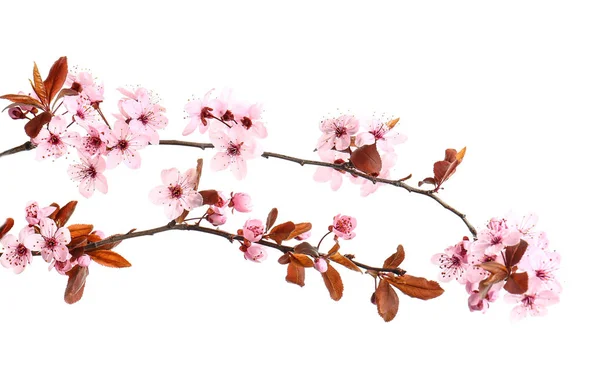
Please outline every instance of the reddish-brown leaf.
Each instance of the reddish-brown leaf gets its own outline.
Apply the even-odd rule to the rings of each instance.
[[[386,124],[390,130],[399,122],[400,118],[396,118],[387,122]]]
[[[278,259],[278,263],[283,264],[281,265],[289,264],[291,259],[290,257],[290,253],[289,252],[284,254]]]
[[[87,239],[88,243],[94,243],[99,241],[103,239],[98,235],[95,232],[88,235],[87,234]]]
[[[12,228],[14,225],[14,220],[11,218],[7,218],[5,222],[1,227],[0,225],[0,239],[6,235]]]
[[[454,149],[446,149],[445,153],[445,157],[443,161],[439,161],[434,163],[434,169],[433,167],[434,174],[433,178],[429,177],[419,182],[419,186],[425,183],[436,185],[434,191],[438,191],[443,183],[449,179],[456,170],[457,167],[462,161],[466,152],[466,147],[464,147],[459,153]]]
[[[281,244],[283,240],[286,240],[289,235],[293,232],[295,228],[295,224],[290,221],[274,226],[271,231],[266,237],[267,237],[273,240],[278,244]]]
[[[362,271],[354,262],[338,252],[336,252],[329,256],[329,259],[351,270],[356,271],[362,273]]]
[[[310,231],[312,227],[311,223],[306,222],[304,223],[295,224],[295,228],[294,229],[288,236],[285,240],[289,240],[294,238],[306,232]]]
[[[42,103],[47,106],[49,104],[48,95],[44,84],[38,68],[36,63],[34,61],[33,75],[33,79],[32,87]]]
[[[57,226],[60,227],[65,226],[68,221],[72,215],[76,207],[77,203],[77,201],[70,201],[58,211],[55,221]]]
[[[50,207],[54,207],[54,211],[47,217],[55,221],[56,219],[56,217],[60,209],[60,206],[56,203],[54,202],[50,204]]]
[[[340,247],[339,243],[336,242],[334,246],[330,249],[326,256],[328,258],[333,255],[339,251]]]
[[[267,218],[265,228],[265,232],[268,232],[274,224],[276,221],[278,215],[278,211],[277,208],[273,208],[269,213]]]
[[[505,285],[504,286],[505,290],[512,294],[521,294],[525,293],[528,289],[528,277],[527,272],[523,272],[519,273],[513,273],[509,276]]]
[[[0,99],[5,99],[15,103],[30,105],[34,106],[42,110],[46,110],[45,109],[41,102],[34,98],[28,95],[16,94],[8,94],[0,96]]]
[[[380,281],[375,293],[376,302],[378,310],[379,315],[383,318],[385,322],[389,322],[396,316],[399,306],[399,299],[396,293],[387,280],[384,279]]]
[[[308,255],[316,258],[320,256],[316,248],[311,245],[307,242],[302,242],[294,247],[294,252],[296,253]]]
[[[305,274],[305,268],[302,266],[292,258],[290,258],[290,263],[288,264],[286,280],[287,282],[298,285],[302,288],[304,286]]]
[[[57,101],[65,96],[73,96],[80,95],[78,94],[80,93],[75,90],[68,88],[63,88],[65,89],[61,89],[56,97],[56,99]]]
[[[507,268],[509,268],[518,264],[526,251],[529,244],[524,240],[521,239],[519,243],[515,245],[506,247],[505,260]]]
[[[50,122],[52,118],[52,114],[47,112],[42,112],[28,121],[24,127],[25,132],[29,137],[33,139],[33,138],[37,137],[44,125]]]
[[[108,267],[113,267],[117,268],[130,267],[131,265],[126,259],[119,254],[113,251],[107,250],[96,250],[94,251],[88,252],[92,260],[101,265]]]
[[[220,200],[220,198],[217,191],[215,190],[203,190],[198,192],[203,196],[203,205],[212,205],[217,204]]]
[[[296,263],[306,268],[309,268],[314,267],[314,263],[312,259],[306,255],[302,254],[297,254],[291,253],[289,254],[291,262]]]
[[[87,235],[91,233],[93,229],[93,225],[89,224],[74,224],[67,227],[70,232],[71,236],[72,239],[77,237],[84,236],[87,242]]]
[[[69,276],[64,296],[65,303],[72,304],[80,300],[83,294],[86,279],[88,275],[88,267],[82,267],[78,265],[66,273]]]
[[[491,273],[490,275],[479,283],[478,289],[482,297],[485,297],[490,288],[495,284],[505,280],[508,276],[509,272],[506,267],[502,264],[493,261],[483,263],[477,266]]]
[[[324,282],[329,292],[330,296],[334,301],[338,301],[342,298],[344,286],[340,275],[338,271],[332,266],[328,262],[328,269],[323,273],[321,273]]]
[[[63,56],[54,62],[44,83],[45,89],[48,94],[48,101],[50,102],[62,88],[65,82],[68,72],[68,68],[67,57]]]
[[[405,257],[405,253],[402,245],[398,245],[397,250],[396,252],[389,257],[384,261],[383,268],[391,268],[389,269],[397,268],[403,261]]]
[[[402,276],[393,276],[395,277],[386,276],[385,278],[391,284],[405,294],[411,297],[420,299],[427,300],[440,296],[444,291],[436,281],[432,281],[421,277],[416,277],[409,275],[404,275]]]
[[[369,175],[374,177],[378,176],[381,170],[382,166],[382,161],[380,155],[377,150],[375,142],[374,144],[364,145],[353,151],[350,157],[350,160],[354,166],[359,170]]]

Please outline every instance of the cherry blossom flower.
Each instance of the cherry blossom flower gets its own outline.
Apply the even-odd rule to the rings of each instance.
[[[537,292],[532,292],[528,291],[527,293],[521,295],[507,294],[504,298],[507,303],[516,303],[517,305],[511,312],[511,320],[516,321],[522,319],[528,315],[535,316],[543,316],[547,314],[547,306],[558,303],[559,301],[558,293],[548,290]]]
[[[522,235],[518,230],[508,227],[506,220],[493,218],[488,223],[486,229],[479,230],[477,234],[477,240],[472,247],[475,252],[483,251],[487,254],[495,254],[503,250],[506,246],[510,246],[518,244]]]
[[[234,193],[231,197],[228,206],[239,212],[248,212],[252,211],[252,201],[250,195],[245,193]]]
[[[26,219],[29,224],[29,226],[38,225],[41,219],[45,218],[52,214],[56,209],[56,207],[52,206],[41,208],[39,207],[38,203],[34,201],[31,201],[27,203],[25,211],[26,213]]]
[[[295,237],[296,240],[302,241],[308,239],[311,235],[311,230],[308,231],[303,233]]]
[[[98,104],[104,100],[103,93],[104,95],[104,87],[102,83],[98,84],[90,72],[82,71],[77,73],[69,73],[66,80],[66,86],[70,86],[70,88],[78,92],[80,97],[88,102],[88,105]]]
[[[247,247],[244,253],[244,255],[245,259],[256,262],[262,262],[267,259],[268,254],[266,249],[264,246],[257,244],[253,243],[248,247]]]
[[[330,186],[332,190],[336,191],[342,186],[344,172],[333,168],[318,166],[313,176],[313,179],[318,182],[331,182]],[[330,163],[341,164],[347,162],[350,156],[348,153],[345,153],[328,150],[319,150],[318,153],[322,161]]]
[[[351,140],[350,137],[358,132],[359,128],[359,122],[355,117],[348,115],[343,115],[334,119],[328,119],[321,122],[320,127],[323,134],[319,139],[317,145],[317,149],[321,150],[335,148],[337,150],[346,150],[350,145]]]
[[[215,90],[213,89],[207,92],[202,100],[193,100],[187,103],[184,108],[189,115],[190,120],[184,129],[183,134],[185,136],[189,135],[198,127],[200,134],[204,134],[209,127],[210,122],[209,119],[213,119],[214,117],[211,112],[214,109],[209,106],[211,93]]]
[[[19,274],[25,269],[26,265],[31,263],[32,257],[31,250],[25,246],[24,241],[27,237],[34,234],[34,228],[30,226],[27,226],[19,232],[18,240],[14,235],[10,234],[5,235],[0,241],[4,248],[3,254],[0,258],[0,264],[5,267],[13,269],[14,273]]]
[[[189,211],[204,204],[201,194],[194,189],[196,173],[195,169],[188,169],[183,176],[176,168],[161,171],[161,176],[163,184],[154,188],[150,193],[149,197],[152,202],[158,205],[164,205],[165,214],[171,221],[182,214],[184,209]]]
[[[536,291],[549,290],[557,293],[561,293],[562,287],[557,278],[556,273],[560,266],[561,256],[556,252],[545,251],[540,249],[534,249],[531,253],[527,252],[523,257],[519,264],[519,268],[527,272],[529,278],[528,285],[530,290]]]
[[[233,122],[236,117],[232,111],[233,101],[232,94],[232,90],[229,88],[225,88],[218,97],[210,102],[211,107],[214,108],[212,112],[213,116],[225,122]]]
[[[261,220],[255,219],[250,219],[245,222],[243,229],[243,235],[245,239],[251,242],[257,242],[261,239],[263,235],[265,230],[265,226]]]
[[[263,110],[261,105],[257,104],[253,104],[248,106],[244,105],[234,109],[234,113],[235,117],[239,117],[238,123],[252,135],[257,137],[263,139],[267,137],[267,131],[261,119],[261,115]]]
[[[156,145],[159,143],[159,136],[156,130],[165,128],[168,124],[168,120],[162,113],[165,109],[161,106],[150,101],[150,96],[145,89],[141,88],[136,90],[137,99],[124,99],[121,103],[121,112],[125,114],[126,120],[132,131],[146,136],[151,144]]]
[[[330,230],[333,231],[336,236],[346,240],[350,240],[356,235],[353,231],[356,226],[356,218],[339,214],[334,217],[333,225],[330,226]]]
[[[78,150],[83,152],[91,157],[98,154],[101,155],[106,155],[107,152],[106,147],[106,142],[109,132],[106,126],[97,126],[93,124],[88,124],[86,127],[87,135],[81,138],[78,148]]]
[[[226,223],[227,219],[227,217],[221,208],[210,206],[208,212],[208,214],[206,218],[208,222],[209,222],[214,226],[220,226]]]
[[[40,160],[51,157],[58,158],[64,155],[67,151],[67,145],[77,146],[79,142],[80,138],[78,133],[67,131],[67,124],[62,116],[53,116],[47,128],[42,129],[36,138],[32,140],[37,146],[36,153],[36,159]]]
[[[65,227],[57,228],[57,226],[53,220],[48,218],[40,219],[40,234],[29,235],[25,240],[24,243],[27,248],[34,251],[41,251],[42,258],[47,262],[51,262],[53,258],[62,263],[71,257],[66,245],[71,241],[70,231]]]
[[[95,119],[95,111],[92,107],[87,104],[90,103],[79,95],[74,96],[65,96],[63,100],[64,105],[68,113],[72,115],[74,120],[81,126],[85,128],[87,125]]]
[[[108,189],[107,180],[103,173],[106,167],[105,161],[103,157],[99,155],[95,157],[89,157],[86,155],[79,152],[79,156],[82,163],[69,166],[68,173],[72,180],[80,182],[79,187],[79,191],[84,197],[89,198],[91,197],[95,190],[97,190],[102,193],[106,194]]]
[[[470,266],[468,262],[468,249],[471,243],[468,239],[460,242],[453,246],[446,248],[444,253],[440,253],[436,254],[431,258],[431,262],[440,267],[439,279],[444,282],[447,282],[453,279],[457,280],[460,283],[465,283],[467,278],[466,273],[467,268]]]
[[[315,259],[314,264],[314,268],[321,273],[327,272],[328,266],[326,259],[318,257],[318,258]]]
[[[53,260],[52,260],[48,268],[48,271],[55,269],[59,274],[64,275],[76,265],[76,263],[74,263],[68,259],[64,261],[58,261],[55,259]]]
[[[136,169],[140,167],[141,163],[141,158],[138,151],[148,145],[148,139],[144,136],[138,133],[133,133],[125,122],[117,121],[113,129],[108,136],[108,144],[112,147],[108,151],[106,158],[107,169],[110,169],[114,168],[124,160],[126,165],[132,169]]]
[[[395,146],[406,141],[407,137],[395,131],[391,131],[390,127],[384,122],[383,122],[378,119],[372,119],[365,126],[367,132],[359,133],[356,137],[356,144],[358,147],[375,143],[377,143],[377,149],[380,151],[393,152]]]
[[[247,167],[246,160],[254,158],[263,153],[259,151],[254,139],[246,133],[246,130],[237,124],[226,132],[222,130],[210,131],[209,136],[210,140],[213,144],[217,152],[213,157],[211,161],[211,168],[216,171],[224,170],[231,167],[231,171],[238,180],[243,179],[247,173]]]

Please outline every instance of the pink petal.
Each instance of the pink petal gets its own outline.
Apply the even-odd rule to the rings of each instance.
[[[98,173],[96,176],[95,183],[95,189],[104,194],[106,194],[108,189],[107,181],[106,177],[102,174]]]
[[[229,167],[230,163],[230,156],[225,153],[221,152],[219,152],[215,154],[211,160],[211,169],[215,171],[220,171],[225,169]]]
[[[237,157],[237,160],[234,161],[231,166],[231,170],[237,180],[241,180],[246,177],[247,171],[247,165],[245,159],[242,157]]]
[[[149,197],[150,201],[155,204],[160,205],[168,203],[170,200],[170,193],[169,189],[165,186],[158,186],[154,188],[150,191]]]
[[[163,185],[167,186],[171,186],[178,183],[180,175],[179,171],[175,168],[170,168],[172,169],[166,169],[161,171],[161,177]]]

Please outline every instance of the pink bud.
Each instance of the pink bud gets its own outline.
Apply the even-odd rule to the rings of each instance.
[[[8,112],[9,116],[13,119],[15,120],[18,119],[22,119],[26,118],[26,117],[23,111],[18,107],[13,107],[8,110]]]
[[[306,232],[299,235],[295,237],[296,240],[300,240],[300,241],[308,239],[311,235],[311,231],[310,230]]]
[[[314,264],[315,269],[321,273],[323,273],[327,271],[328,267],[327,261],[323,258],[318,257],[320,258],[315,259]]]
[[[107,238],[106,237],[105,233],[99,230],[95,230],[92,234],[94,234],[98,236],[99,238],[103,239]]]
[[[214,226],[220,226],[226,223],[227,219],[226,215],[221,214],[219,209],[217,208],[211,207],[211,208],[214,212],[207,216],[207,220]]]
[[[236,193],[234,194],[233,194],[229,204],[230,207],[233,207],[236,211],[241,212],[249,212],[252,210],[252,206],[251,199],[249,195],[245,193]]]
[[[77,264],[83,267],[85,267],[89,266],[91,259],[89,255],[85,254],[77,258]]]
[[[256,244],[252,244],[251,246],[247,248],[244,254],[245,259],[250,260],[256,262],[261,262],[265,260],[266,260],[267,256],[266,248],[260,245]]]

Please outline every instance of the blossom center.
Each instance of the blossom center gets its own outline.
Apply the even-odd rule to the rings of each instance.
[[[53,249],[57,246],[58,243],[57,242],[54,238],[47,238],[46,241],[46,248]]]
[[[48,142],[52,145],[57,145],[61,142],[60,138],[56,135],[55,134],[51,134],[48,140]]]
[[[214,118],[214,116],[210,113],[213,109],[209,107],[204,107],[201,109],[200,116],[201,120],[204,126],[207,126],[208,124],[207,119]]]
[[[223,114],[222,119],[224,121],[232,121],[234,118],[234,114],[229,110],[228,110]]]
[[[342,218],[343,219],[340,219],[336,222],[335,229],[343,233],[350,233],[353,228],[353,226],[351,220]]]
[[[85,169],[85,177],[88,177],[93,179],[96,178],[97,174],[97,171],[95,167],[91,166]]]
[[[21,242],[16,248],[16,254],[20,257],[22,257],[26,255],[28,251],[28,250]]]
[[[531,295],[525,295],[521,302],[523,305],[529,308],[533,308],[535,297]]]
[[[502,237],[500,236],[493,236],[490,241],[491,244],[493,245],[497,245],[501,243],[502,241]]]
[[[171,186],[169,188],[170,193],[171,191],[171,197],[174,198],[178,199],[182,197],[183,193],[183,190],[179,184],[175,184],[177,185]]]
[[[227,154],[230,156],[237,156],[241,155],[241,147],[243,143],[235,144],[233,142],[229,142],[229,145],[227,149]]]
[[[241,120],[241,122],[242,126],[248,130],[252,127],[252,121],[251,119],[247,117],[243,117]]]
[[[375,140],[378,140],[383,139],[384,136],[386,132],[383,127],[383,124],[382,124],[378,127],[380,128],[375,129],[372,131],[369,132],[374,136]]]
[[[346,127],[342,126],[336,126],[335,133],[336,137],[341,137],[347,134],[347,130]]]
[[[117,144],[117,148],[122,151],[126,150],[128,148],[129,144],[127,140],[119,140]]]
[[[142,115],[138,117],[138,122],[139,120],[142,124],[147,125],[149,123],[150,119],[149,115],[147,114],[142,114]]]
[[[544,270],[537,270],[535,271],[536,277],[537,277],[542,280],[550,280],[551,278],[551,276]]]

